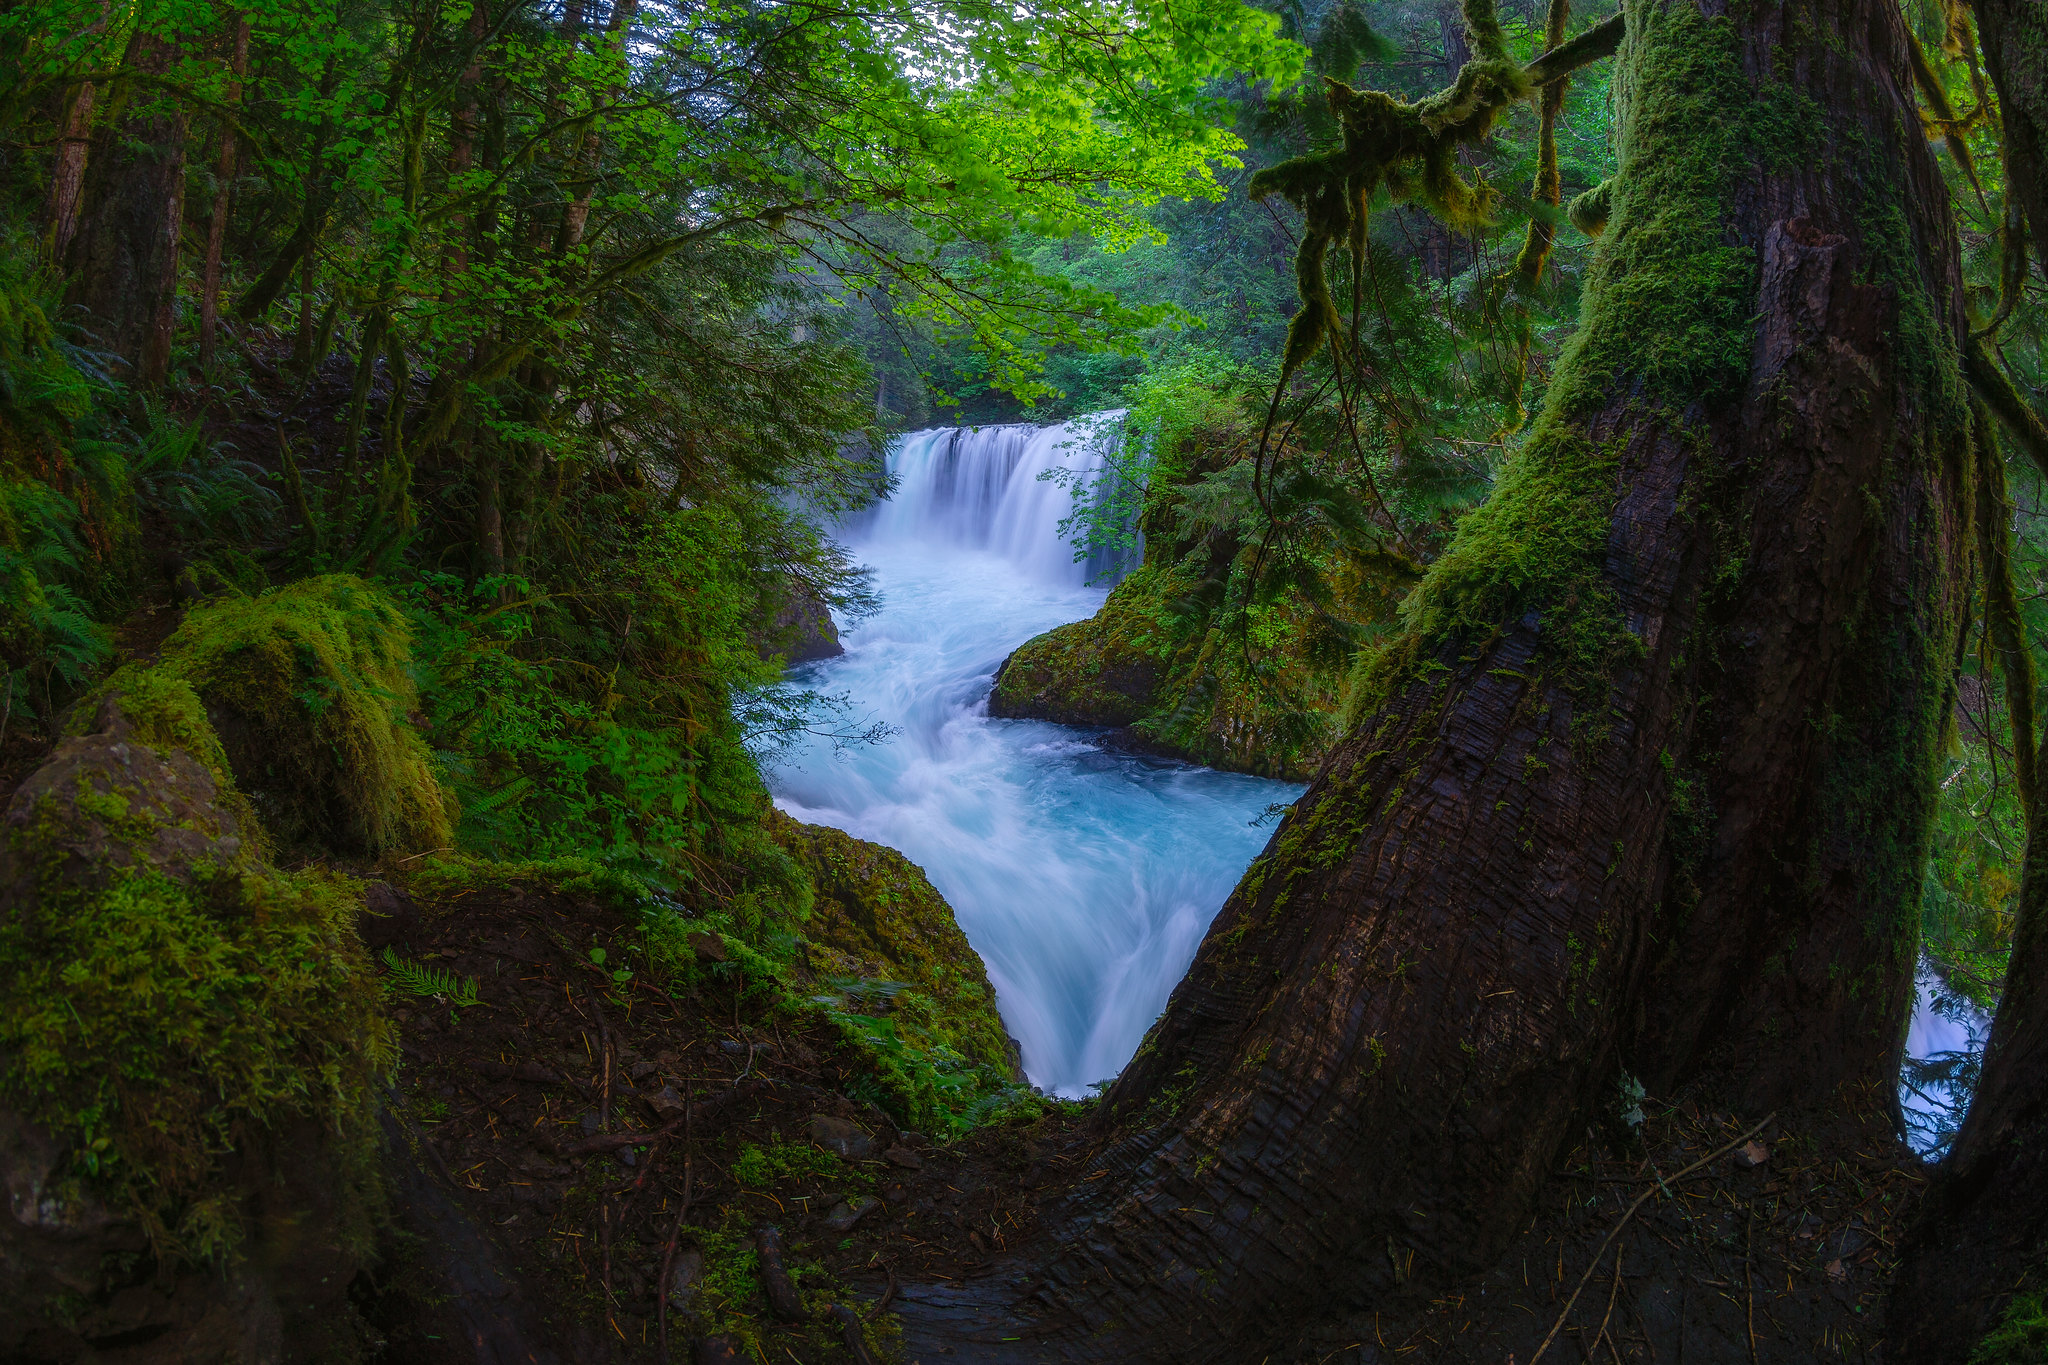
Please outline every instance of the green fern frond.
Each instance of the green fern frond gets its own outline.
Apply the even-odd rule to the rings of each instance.
[[[474,1007],[479,1001],[478,985],[474,978],[461,977],[437,967],[404,959],[387,945],[379,955],[391,973],[390,982],[396,988],[415,997],[440,999],[458,1008]]]

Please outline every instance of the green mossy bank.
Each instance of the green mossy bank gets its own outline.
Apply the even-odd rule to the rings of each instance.
[[[1159,462],[1144,513],[1145,555],[1093,617],[1054,628],[1020,645],[999,667],[989,701],[990,715],[1112,729],[1118,745],[1229,771],[1294,781],[1310,778],[1339,736],[1351,648],[1393,619],[1404,584],[1325,546],[1308,547],[1314,561],[1284,584],[1270,560],[1261,567],[1256,536],[1196,508],[1243,474],[1216,456],[1230,444],[1216,432],[1190,433],[1185,450]],[[1298,586],[1307,579],[1319,585],[1313,597]]]
[[[846,985],[849,993],[875,995],[877,985],[891,991],[889,1013],[907,1042],[928,1050],[939,1046],[1021,1082],[1019,1052],[1000,1019],[984,964],[960,929],[952,910],[918,867],[896,851],[823,826],[806,825],[771,809],[766,820],[770,835],[797,860],[816,891],[811,913],[804,927],[806,965],[820,982]]]

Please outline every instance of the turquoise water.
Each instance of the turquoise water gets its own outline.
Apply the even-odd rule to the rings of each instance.
[[[837,754],[824,742],[793,753],[769,775],[778,804],[794,816],[897,848],[926,870],[985,963],[1032,1082],[1053,1093],[1076,1096],[1123,1068],[1187,967],[1210,920],[1272,831],[1266,808],[1299,795],[1298,786],[1103,750],[1085,730],[987,717],[986,700],[995,669],[1012,648],[1049,627],[1092,615],[1105,596],[1057,539],[1066,496],[1035,477],[1048,463],[1077,458],[1054,439],[1063,429],[1006,428],[954,439],[945,461],[931,461],[931,433],[909,436],[891,459],[904,478],[893,505],[845,533],[849,543],[876,572],[885,607],[843,633],[846,655],[809,665],[794,675],[810,687],[851,696],[856,714],[898,727],[889,743]],[[972,499],[957,495],[963,467],[976,475]]]

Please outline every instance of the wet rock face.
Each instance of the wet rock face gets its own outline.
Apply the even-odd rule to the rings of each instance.
[[[837,657],[845,652],[827,605],[797,587],[789,595],[758,642],[758,650],[764,657],[778,654],[791,666],[819,659]]]

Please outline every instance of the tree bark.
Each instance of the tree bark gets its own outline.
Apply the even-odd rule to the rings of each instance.
[[[1904,1243],[1891,1294],[1886,1358],[1904,1365],[1962,1362],[2020,1298],[2048,1290],[2048,837],[2048,806],[2038,777],[2048,747],[2034,757],[2026,812],[2028,833],[2013,948],[1971,1107]],[[2009,0],[1979,0],[1976,9],[1987,64],[1997,90],[2005,140],[2008,193],[2020,201],[2032,232],[2036,262],[2048,260],[2048,24],[2040,6]],[[2025,692],[2033,681],[2023,636],[2000,640],[2010,684]],[[2010,588],[1996,546],[1986,544],[1987,575],[1994,614],[2001,594]],[[2027,415],[2009,390],[1990,405],[2006,420],[2024,429]],[[2020,431],[2021,440],[2048,470],[2036,432]],[[2031,745],[2032,716],[2019,729]],[[2001,456],[1991,448],[1983,457],[1995,463]],[[1981,442],[1993,440],[1986,421]]]
[[[1968,422],[1955,367],[1963,327],[1956,229],[1914,108],[1902,20],[1891,0],[1767,3],[1630,0],[1615,80],[1620,171],[1574,339],[1526,445],[1408,605],[1408,632],[1356,684],[1370,705],[1215,920],[1185,981],[1100,1110],[1096,1145],[1020,1268],[1027,1286],[906,1293],[906,1348],[969,1337],[999,1360],[1004,1336],[1080,1359],[1255,1361],[1308,1316],[1368,1306],[1395,1284],[1395,1261],[1437,1277],[1485,1267],[1521,1228],[1563,1147],[1613,1101],[1624,1067],[1662,1091],[1686,1081],[1743,1110],[1827,1103],[1842,1085],[1895,1082],[1916,953],[1919,874],[1962,617],[1970,514]]]
[[[186,120],[183,108],[147,86],[126,91],[95,137],[87,161],[85,194],[78,227],[64,261],[72,280],[68,302],[83,306],[102,345],[126,362],[135,382],[147,388],[161,383],[168,371],[173,336],[184,201]],[[161,36],[140,31],[132,41],[126,64],[143,75],[168,74],[180,56],[174,44]]]
[[[48,223],[50,259],[63,261],[75,233],[86,168],[96,90],[94,82],[84,80],[70,95],[53,167],[46,217]]]
[[[2048,12],[2031,0],[1976,0],[1974,6],[1985,60],[1998,95],[2000,117],[2006,145],[2005,163],[2009,192],[2018,199],[2028,220],[2035,260],[2048,270],[2048,79]]]
[[[2027,814],[2028,837],[2012,954],[1978,1082],[1968,1112],[1902,1246],[1887,1313],[1886,1359],[1901,1365],[1943,1365],[1966,1360],[2019,1296],[2048,1289],[2048,841],[2039,834],[2048,815],[2037,777],[2042,754],[2035,756]],[[2006,666],[2020,675],[2008,687],[2017,693],[2035,680],[2023,656]],[[2010,517],[2001,479],[1992,490],[1996,516]],[[2002,588],[1994,579],[1986,612],[1997,612]],[[1999,641],[2008,659],[2026,644],[2022,639]],[[1987,571],[2010,583],[2004,564],[1987,564]],[[1988,545],[1985,561],[2003,557]]]
[[[199,363],[203,371],[211,368],[215,349],[218,321],[222,257],[236,165],[237,134],[234,125],[223,119],[220,151],[216,169],[216,192],[209,224],[202,285],[199,348]],[[237,15],[232,43],[231,77],[224,102],[231,110],[239,103],[242,80],[246,71],[251,25],[247,12]]]
[[[474,0],[466,29],[471,55],[457,81],[458,93],[450,121],[450,145],[446,163],[449,192],[454,195],[473,163],[480,116],[477,88],[482,76],[483,48],[491,24],[486,0]],[[450,301],[457,280],[468,269],[470,240],[474,233],[474,216],[465,213],[455,216],[444,255],[446,274],[441,301]]]

